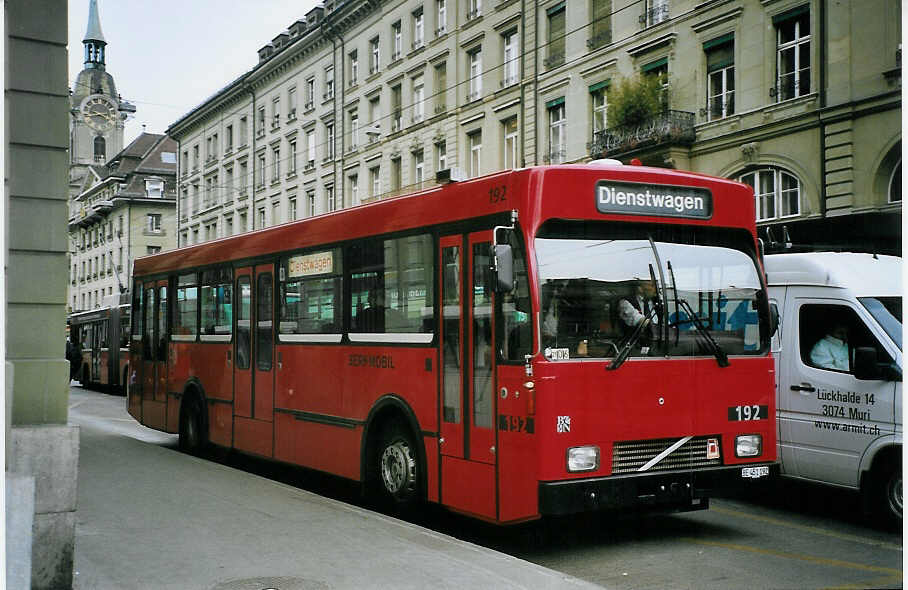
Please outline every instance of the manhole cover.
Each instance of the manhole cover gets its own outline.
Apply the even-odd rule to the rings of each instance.
[[[329,590],[330,586],[323,582],[294,577],[260,577],[246,579],[232,580],[220,583],[210,589],[212,590]]]

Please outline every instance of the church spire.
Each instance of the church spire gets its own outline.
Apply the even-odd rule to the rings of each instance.
[[[102,33],[98,11],[97,0],[90,0],[89,5],[89,12],[87,29],[83,42],[85,49],[85,54],[84,65],[88,68],[104,69],[105,65],[105,51],[106,41]]]

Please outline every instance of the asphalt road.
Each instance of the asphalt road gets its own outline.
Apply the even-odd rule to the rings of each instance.
[[[513,527],[495,527],[433,507],[402,517],[413,524],[521,559],[611,589],[724,589],[901,588],[903,584],[903,531],[877,527],[862,510],[856,494],[793,482],[783,482],[759,496],[713,499],[708,511],[668,515],[584,515],[580,517],[546,520]],[[231,454],[207,459],[240,470],[250,477],[257,475],[365,510],[356,487],[347,481],[305,470]],[[76,404],[92,401],[75,409],[79,422],[115,437],[123,437],[175,451],[175,437],[139,427],[125,412],[124,399],[74,388],[72,400]]]

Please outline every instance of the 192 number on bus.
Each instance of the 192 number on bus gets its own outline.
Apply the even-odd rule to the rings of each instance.
[[[507,200],[505,195],[506,193],[506,186],[500,186],[489,189],[489,200],[490,204],[494,204],[505,201]]]
[[[741,405],[728,408],[728,421],[743,421],[764,420],[768,418],[768,405]]]

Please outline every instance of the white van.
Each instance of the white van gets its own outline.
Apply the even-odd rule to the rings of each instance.
[[[776,366],[777,407],[779,420],[778,453],[783,476],[854,489],[866,493],[872,507],[887,519],[902,520],[902,296],[901,261],[899,257],[851,253],[793,253],[764,256],[771,303],[779,313],[779,327],[772,340]]]

